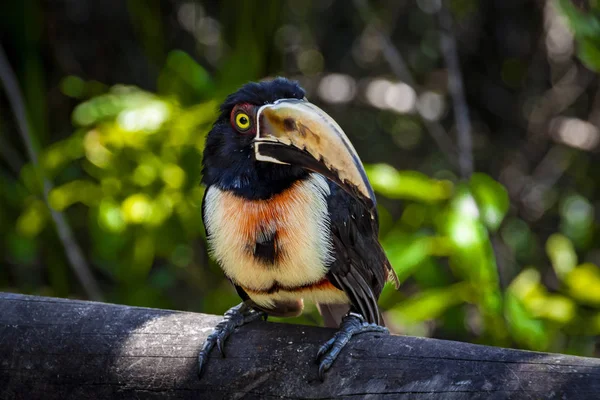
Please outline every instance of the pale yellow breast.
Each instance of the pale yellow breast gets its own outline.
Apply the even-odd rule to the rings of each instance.
[[[329,191],[327,180],[318,174],[312,174],[309,178],[295,184],[285,191],[267,200],[248,200],[212,186],[207,191],[204,211],[206,228],[209,235],[209,245],[213,255],[229,278],[239,285],[255,291],[267,290],[275,284],[287,287],[294,287],[320,281],[327,272],[326,265],[331,262],[331,249],[330,230],[326,198]],[[266,233],[277,231],[277,247],[279,256],[274,264],[266,263],[253,256],[256,242]]]

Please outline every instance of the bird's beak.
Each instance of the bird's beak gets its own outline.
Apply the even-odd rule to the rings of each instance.
[[[371,210],[375,207],[375,197],[362,164],[354,148],[341,128],[331,117],[318,107],[304,100],[285,99],[261,107],[257,114],[257,134],[255,140],[255,156],[258,161],[295,165],[319,173],[334,182]]]

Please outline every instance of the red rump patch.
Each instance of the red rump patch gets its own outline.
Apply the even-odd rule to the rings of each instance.
[[[252,294],[268,294],[275,293],[279,291],[293,292],[301,294],[302,292],[319,291],[337,291],[341,290],[334,286],[326,277],[320,281],[296,287],[287,287],[280,285],[276,283],[270,289],[258,291],[246,288],[243,288],[247,293]]]

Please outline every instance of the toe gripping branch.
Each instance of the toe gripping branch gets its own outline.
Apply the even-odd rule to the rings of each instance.
[[[262,318],[266,320],[267,314],[261,311],[257,311],[245,303],[241,303],[227,311],[224,315],[224,319],[216,325],[212,333],[207,338],[203,346],[198,355],[198,375],[200,378],[211,351],[216,344],[221,356],[225,358],[224,344],[231,333],[237,328],[254,321]]]
[[[319,378],[323,381],[325,372],[330,368],[342,350],[353,336],[361,333],[374,332],[389,334],[388,328],[372,323],[368,323],[361,314],[350,312],[342,319],[339,331],[335,333],[333,337],[321,346],[317,354],[316,362],[319,364]]]

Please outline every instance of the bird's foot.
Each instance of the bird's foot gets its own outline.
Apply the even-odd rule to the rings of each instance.
[[[324,378],[324,374],[331,366],[352,336],[362,333],[371,332],[376,332],[389,334],[388,328],[372,323],[367,323],[362,315],[356,313],[350,312],[343,319],[339,331],[335,333],[333,337],[320,347],[316,360],[319,365],[319,377],[323,382]]]
[[[224,315],[224,319],[216,325],[213,332],[208,336],[203,346],[198,355],[198,376],[201,377],[203,370],[205,364],[211,351],[216,344],[222,356],[225,357],[224,344],[231,333],[237,328],[261,318],[266,320],[267,314],[262,311],[258,311],[250,307],[243,302],[227,311]]]

